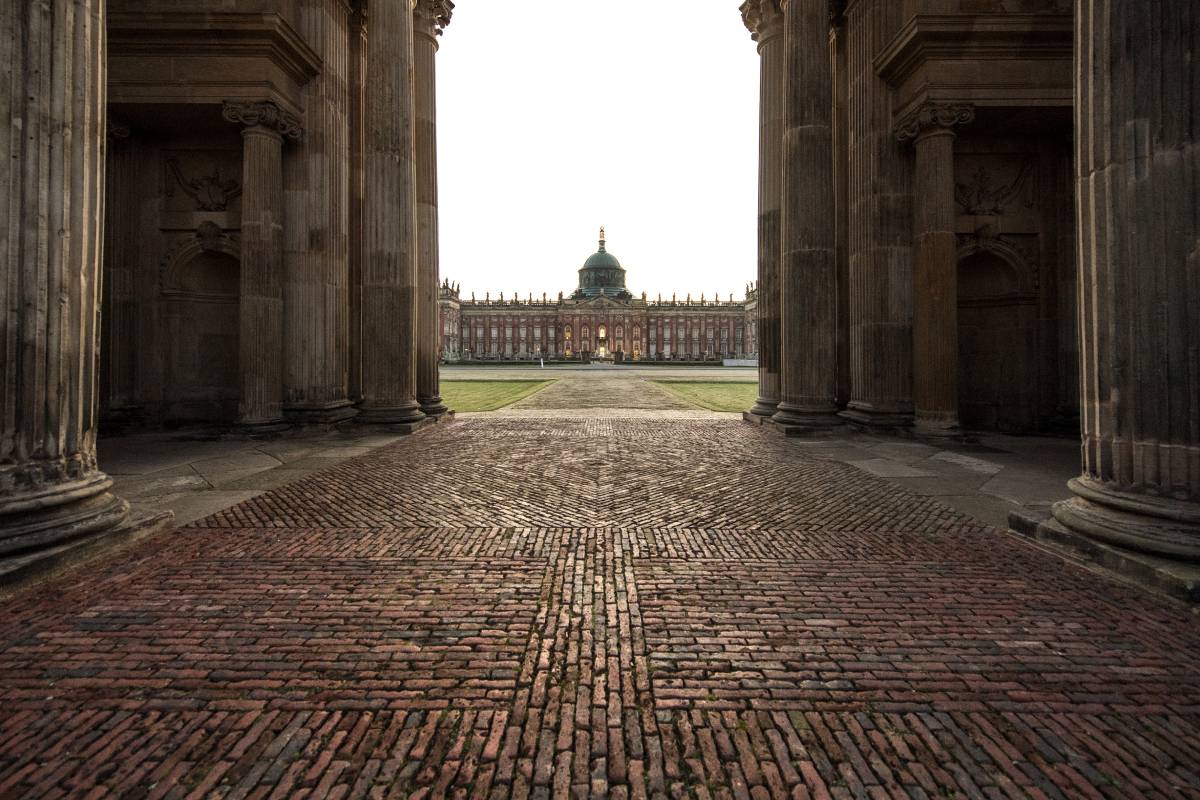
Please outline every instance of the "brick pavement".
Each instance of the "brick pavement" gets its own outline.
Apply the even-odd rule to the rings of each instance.
[[[0,625],[0,797],[696,797],[701,798],[1200,797],[1200,626],[1188,610],[1073,567],[926,498],[738,422],[636,419],[552,420],[498,417],[440,427],[276,490],[8,601]]]

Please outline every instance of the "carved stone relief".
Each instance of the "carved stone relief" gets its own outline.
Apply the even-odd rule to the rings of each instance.
[[[1033,211],[1037,205],[1035,170],[1035,161],[1029,156],[990,156],[964,154],[957,157],[955,168],[956,174],[955,197],[960,213],[977,216],[1000,216]]]
[[[166,158],[166,163],[176,181],[176,185],[182,192],[193,200],[197,211],[213,212],[226,211],[230,200],[239,196],[242,190],[240,180],[227,174],[223,175],[220,165],[214,166],[211,173],[202,173],[187,175],[183,171],[177,154]]]
[[[163,152],[163,211],[169,213],[205,213],[240,212],[240,205],[237,201],[241,194],[241,152],[224,150],[175,150]]]

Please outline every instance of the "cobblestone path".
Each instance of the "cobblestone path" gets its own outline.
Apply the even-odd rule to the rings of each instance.
[[[597,368],[594,375],[575,373],[557,381],[545,389],[515,404],[515,409],[590,409],[601,408],[624,409],[659,409],[666,410],[689,409],[694,407],[670,394],[653,383],[639,377],[622,375],[612,368]]]
[[[537,420],[477,418],[413,437],[247,502],[6,603],[0,626],[0,796],[245,797],[698,797],[703,798],[1200,797],[1200,627],[1188,610],[1080,570],[904,489],[737,422],[669,420]]]

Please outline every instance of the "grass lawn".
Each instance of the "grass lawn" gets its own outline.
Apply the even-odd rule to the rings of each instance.
[[[709,381],[659,380],[654,383],[688,403],[713,411],[738,412],[748,410],[754,405],[757,397],[758,382],[742,381]]]
[[[509,405],[534,393],[549,385],[554,381],[520,380],[443,380],[440,384],[441,394],[446,405],[454,411],[467,412],[492,411]]]

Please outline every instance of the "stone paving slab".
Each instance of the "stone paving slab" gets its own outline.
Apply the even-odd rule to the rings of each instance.
[[[1065,563],[929,498],[757,428],[732,422],[658,419],[550,420],[478,417],[403,440],[265,493],[64,578],[8,599],[0,626],[0,797],[552,797],[677,798],[1200,797],[1200,624],[1188,609]]]

